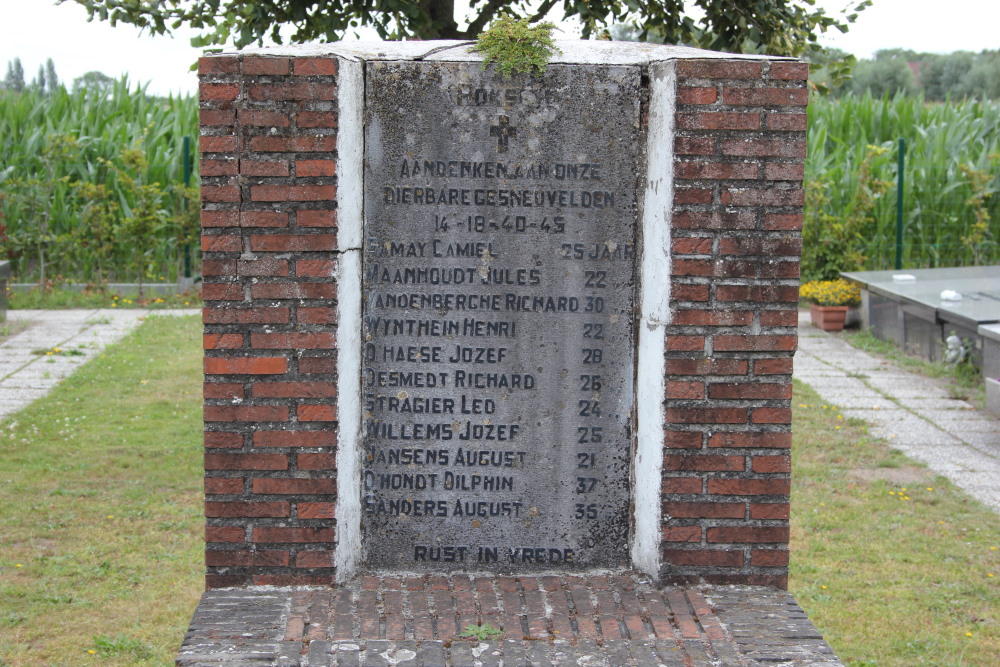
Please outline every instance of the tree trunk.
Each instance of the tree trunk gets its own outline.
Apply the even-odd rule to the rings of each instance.
[[[425,0],[424,8],[434,25],[432,35],[429,30],[427,35],[421,35],[428,39],[460,39],[465,36],[458,28],[454,15],[454,0]]]

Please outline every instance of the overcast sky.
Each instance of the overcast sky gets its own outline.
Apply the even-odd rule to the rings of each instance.
[[[175,92],[191,93],[196,90],[196,77],[188,70],[200,53],[188,43],[193,31],[181,30],[173,38],[142,35],[132,26],[121,24],[114,28],[99,21],[87,23],[85,10],[72,1],[56,6],[52,0],[0,0],[0,78],[5,73],[7,62],[16,56],[21,58],[28,80],[32,79],[48,57],[53,59],[60,78],[67,83],[88,71],[97,70],[114,77],[127,73],[134,82],[150,82],[148,90],[159,95]],[[866,58],[879,49],[897,47],[944,53],[962,49],[975,51],[1000,48],[1000,0],[875,0],[874,6],[864,12],[848,34],[833,33],[824,42]],[[818,0],[830,10],[838,10],[852,3],[841,0]]]

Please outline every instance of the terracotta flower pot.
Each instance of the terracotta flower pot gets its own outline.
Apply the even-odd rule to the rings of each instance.
[[[815,304],[811,304],[810,307],[811,320],[813,325],[825,331],[838,331],[843,330],[848,309],[848,306],[822,306]]]

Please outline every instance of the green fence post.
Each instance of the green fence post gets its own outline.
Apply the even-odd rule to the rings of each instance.
[[[183,179],[185,188],[189,187],[193,169],[191,150],[191,136],[184,136],[182,143]],[[190,243],[185,243],[183,247],[184,279],[189,279],[192,277],[191,270],[191,260]],[[183,203],[185,211],[188,207],[188,202],[186,196]]]
[[[900,137],[898,141],[897,195],[896,212],[896,241],[895,270],[902,270],[903,219],[904,189],[905,139]]]

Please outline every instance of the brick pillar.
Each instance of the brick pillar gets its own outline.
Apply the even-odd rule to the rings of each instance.
[[[667,582],[698,581],[787,586],[792,356],[796,348],[797,303],[803,196],[802,183],[806,142],[807,64],[786,61],[703,59],[677,61],[675,185],[672,230],[671,322],[666,337],[666,415],[662,489],[662,571]]]
[[[335,281],[336,220],[335,179],[337,63],[333,58],[229,56],[205,57],[200,62],[204,311],[206,550],[207,586],[328,584],[334,581],[335,449],[337,439]]]

